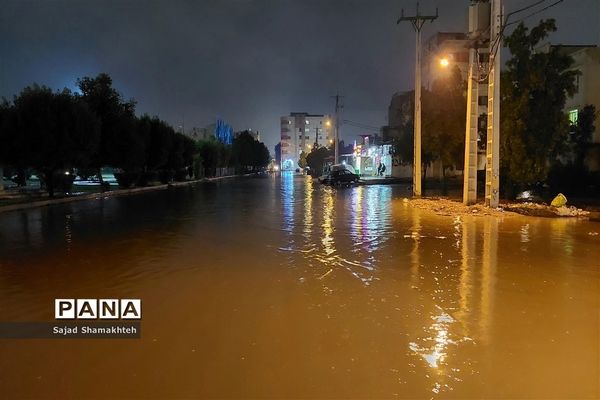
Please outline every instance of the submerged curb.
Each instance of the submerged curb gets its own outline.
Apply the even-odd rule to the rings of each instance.
[[[93,200],[104,199],[112,197],[132,195],[146,192],[164,190],[173,187],[189,186],[194,184],[252,175],[253,174],[245,174],[243,175],[230,175],[218,177],[208,178],[178,182],[153,186],[125,189],[119,189],[96,193],[60,198],[51,199],[20,203],[0,206],[0,213],[47,206],[51,205],[67,203],[86,200]]]

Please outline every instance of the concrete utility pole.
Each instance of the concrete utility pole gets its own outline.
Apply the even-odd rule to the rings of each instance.
[[[340,126],[340,122],[339,113],[341,108],[343,107],[340,100],[344,97],[337,94],[335,96],[331,96],[336,99],[335,113],[336,111],[335,124],[334,157],[334,165],[338,164],[339,160],[339,148]]]
[[[485,205],[492,208],[497,208],[499,204],[499,155],[500,105],[500,52],[502,24],[503,20],[502,15],[502,0],[491,0],[490,41],[490,71],[488,79],[488,105],[487,128],[486,169]]]
[[[478,152],[479,85],[481,82],[479,68],[479,54],[478,49],[482,48],[484,43],[488,42],[491,39],[489,34],[491,10],[489,2],[483,1],[473,2],[469,7],[469,61],[467,97],[466,127],[465,136],[465,155],[463,175],[464,175],[463,194],[463,204],[470,205],[476,203],[477,199],[477,174]],[[487,74],[482,77],[485,79]]]
[[[477,153],[478,145],[477,141],[478,137],[478,85],[479,87],[477,60],[478,54],[475,48],[470,48],[470,54],[467,95],[467,109],[466,126],[465,149],[464,169],[463,173],[464,177],[463,192],[463,203],[467,205],[475,204],[477,197]]]
[[[416,15],[408,17],[404,16],[404,9],[401,10],[401,17],[398,19],[397,24],[403,21],[410,21],[416,33],[416,49],[415,84],[414,129],[414,146],[413,169],[413,196],[420,197],[422,193],[421,186],[422,175],[421,170],[421,52],[421,30],[426,21],[432,22],[439,17],[437,8],[435,16],[424,16],[419,14],[419,5],[417,2],[416,11]]]

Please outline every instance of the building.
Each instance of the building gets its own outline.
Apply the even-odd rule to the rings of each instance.
[[[474,42],[469,38],[468,34],[459,32],[438,32],[430,37],[426,42],[423,59],[424,71],[424,86],[430,90],[434,82],[439,79],[443,79],[451,70],[454,65],[460,70],[462,78],[466,81],[468,77],[469,61],[469,51]],[[488,93],[488,84],[487,79],[481,79],[478,90],[479,94],[478,97],[479,113],[487,113]],[[478,49],[479,64],[479,68],[483,75],[485,75],[488,67],[489,57],[489,50],[487,43]],[[441,65],[441,60],[447,60],[445,66]]]
[[[546,44],[537,51],[549,51],[553,48],[557,49],[564,54],[568,54],[573,58],[574,62],[571,69],[579,71],[580,75],[576,79],[576,92],[572,97],[568,97],[565,104],[565,112],[568,113],[571,123],[576,124],[578,120],[578,113],[587,105],[594,105],[597,112],[600,112],[600,48],[596,45],[556,45]],[[597,128],[593,134],[592,139],[593,146],[586,159],[588,167],[593,171],[600,171],[600,129],[596,123]]]
[[[469,58],[470,48],[478,44],[478,64],[481,78],[478,88],[478,104],[480,143],[478,150],[478,170],[485,170],[485,148],[486,118],[488,98],[488,86],[486,78],[489,58],[488,42],[482,41],[476,42],[469,33],[457,32],[437,32],[425,42],[423,54],[423,85],[426,90],[431,90],[435,81],[445,78],[456,66],[459,70],[463,80],[467,81],[469,70]],[[411,134],[414,109],[414,90],[396,93],[392,97],[388,110],[388,125],[382,128],[384,143],[396,143],[400,142],[406,145],[412,145],[412,140],[402,140],[401,136]],[[412,172],[395,157],[393,162],[395,170],[403,171],[393,175],[404,177],[410,176]],[[443,176],[442,166],[440,162],[435,162],[428,168],[429,176],[437,178]],[[463,166],[456,166],[450,174],[461,174]]]
[[[215,132],[216,124],[211,124],[203,128],[194,127],[189,131],[185,133],[194,140],[208,140],[215,137]]]
[[[281,170],[294,170],[299,167],[298,162],[302,152],[308,153],[315,147],[327,146],[333,143],[334,135],[334,124],[333,120],[329,115],[317,114],[309,114],[305,112],[293,112],[288,116],[284,116],[280,118],[281,132]]]
[[[437,32],[426,41],[423,51],[423,84],[427,89],[431,89],[434,81],[443,77],[449,68],[444,67],[440,65],[441,60],[448,60],[448,66],[457,66],[461,72],[463,79],[466,80],[468,75],[469,59],[469,42],[466,33],[458,32]]]

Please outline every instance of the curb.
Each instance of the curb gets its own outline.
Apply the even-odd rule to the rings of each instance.
[[[230,175],[218,177],[200,179],[145,187],[126,189],[119,189],[96,193],[53,199],[43,200],[0,206],[0,213],[48,206],[86,200],[93,200],[104,199],[112,197],[132,195],[146,192],[164,190],[174,187],[179,187],[188,186],[200,183],[215,181],[232,178],[248,176],[253,174],[246,174],[242,175]]]

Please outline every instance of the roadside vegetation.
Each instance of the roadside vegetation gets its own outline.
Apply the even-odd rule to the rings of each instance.
[[[77,81],[80,93],[75,93],[67,89],[55,91],[47,87],[34,84],[25,88],[10,101],[3,99],[0,105],[0,164],[4,169],[4,176],[20,186],[25,186],[28,176],[37,175],[44,190],[52,197],[58,192],[70,192],[74,179],[78,176],[84,179],[97,179],[104,189],[109,188],[102,180],[101,168],[112,167],[119,186],[124,188],[215,176],[219,168],[240,173],[257,171],[267,166],[270,160],[268,149],[247,131],[238,133],[231,144],[225,144],[214,138],[198,141],[176,131],[166,122],[154,116],[136,116],[134,100],[125,100],[113,86],[111,76],[100,73],[96,78],[84,77]]]

